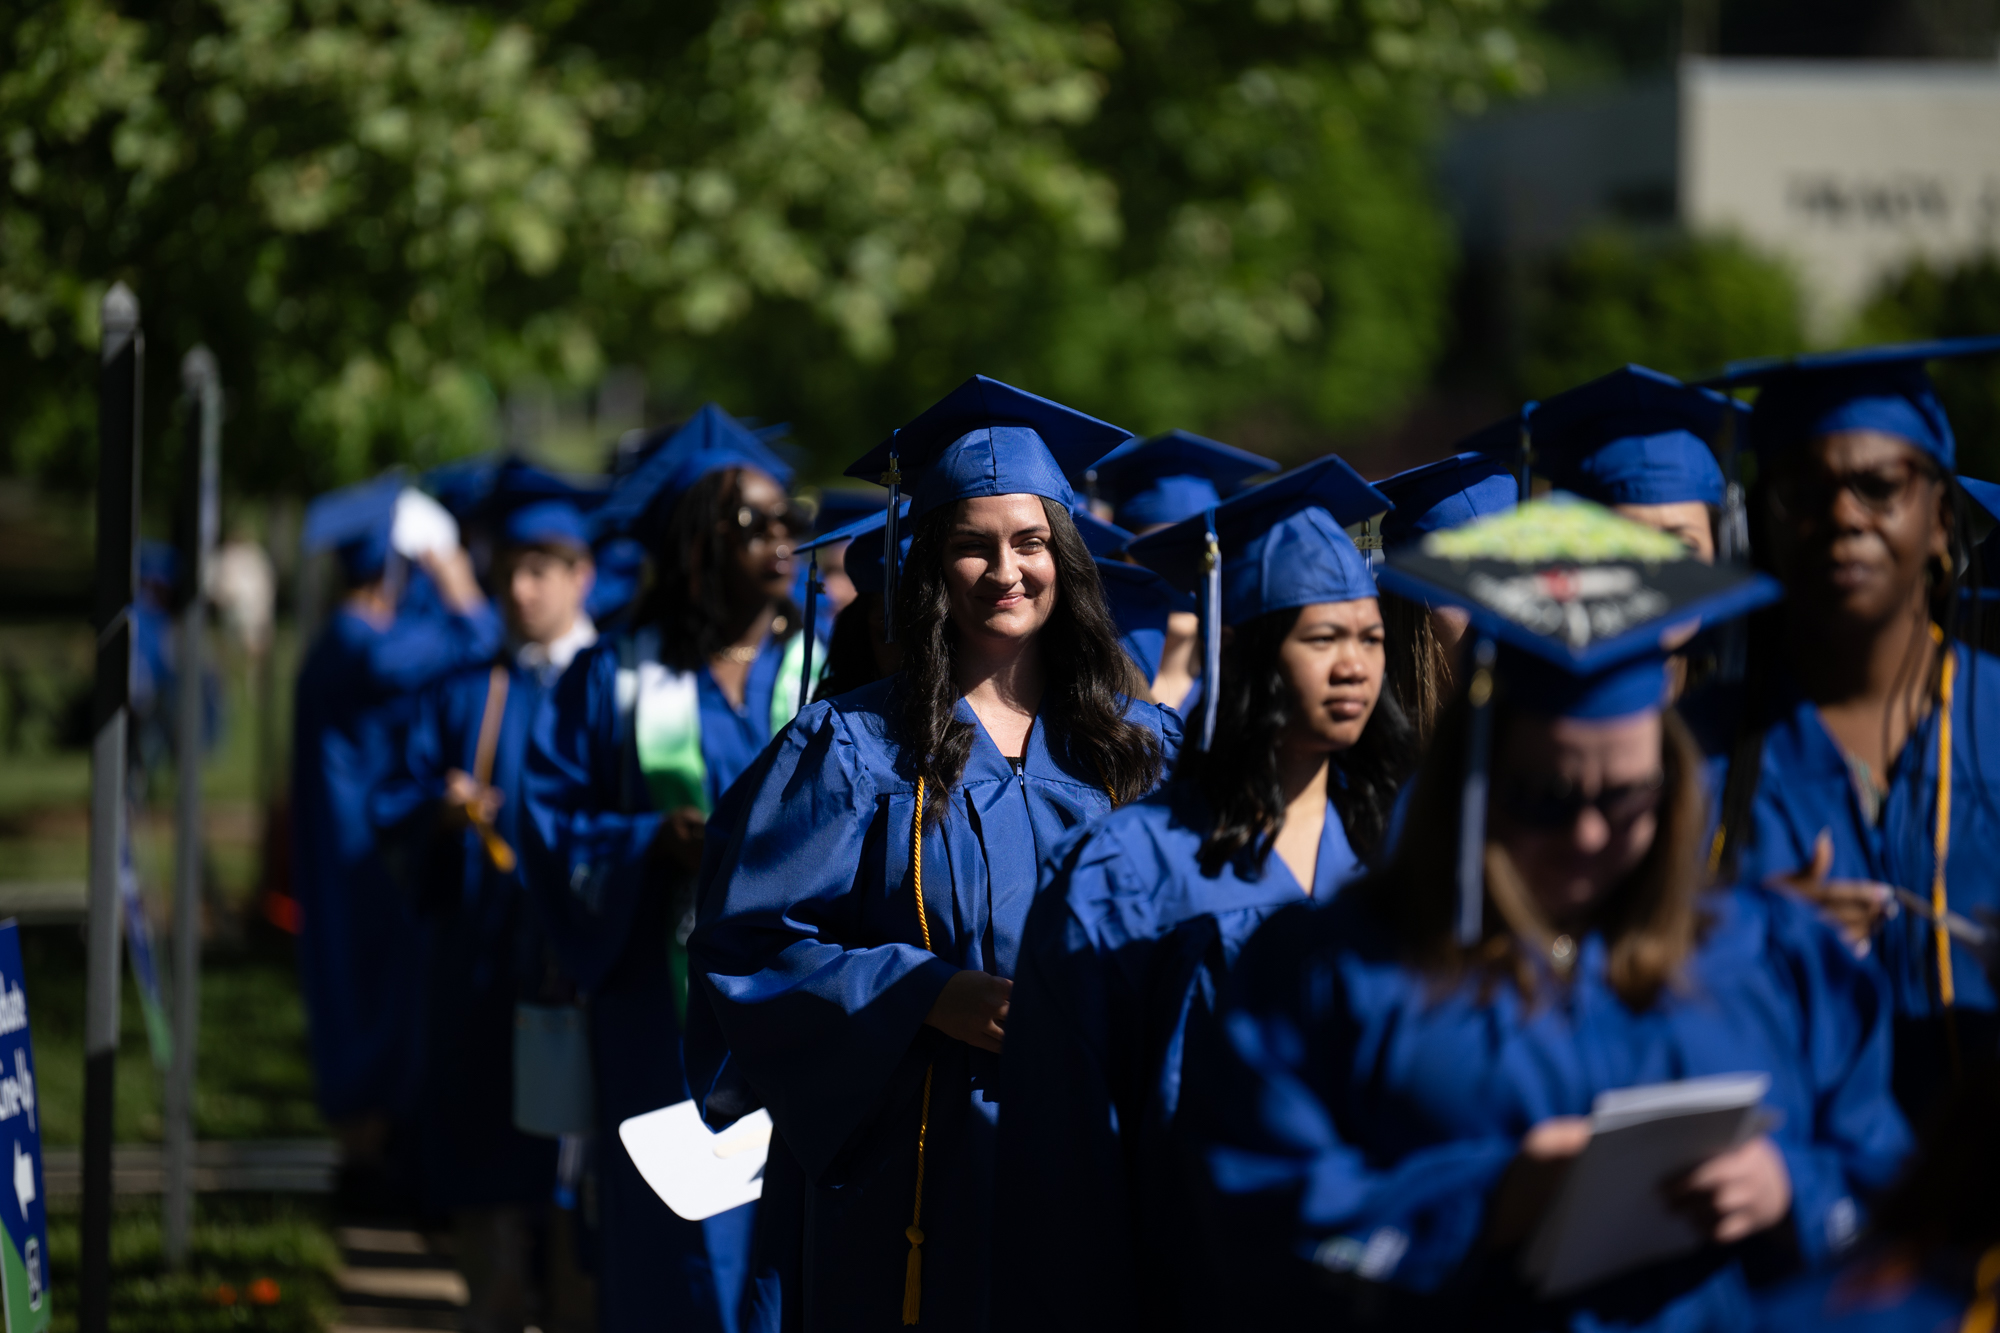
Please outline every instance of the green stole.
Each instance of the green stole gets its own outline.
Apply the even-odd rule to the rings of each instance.
[[[621,659],[616,697],[631,701],[632,727],[639,769],[656,808],[663,815],[688,806],[712,814],[701,742],[699,685],[696,673],[667,667],[659,659],[660,634],[653,626],[630,637]],[[786,642],[770,704],[770,731],[774,738],[796,715],[808,633],[803,631]],[[688,979],[686,940],[692,913],[675,923],[668,958],[677,1012],[684,1028]],[[825,654],[821,645],[814,645],[814,684],[825,672]]]

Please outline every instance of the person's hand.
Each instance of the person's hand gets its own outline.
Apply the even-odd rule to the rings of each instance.
[[[1547,1209],[1572,1161],[1586,1148],[1592,1134],[1589,1117],[1565,1116],[1543,1120],[1531,1128],[1521,1141],[1520,1150],[1497,1187],[1489,1214],[1488,1243],[1499,1249],[1511,1248],[1525,1239]]]
[[[504,800],[504,793],[492,786],[483,786],[467,772],[453,768],[446,773],[446,792],[443,814],[447,823],[460,827],[469,821],[470,811],[476,808],[483,823],[491,827]]]
[[[1792,1201],[1791,1181],[1782,1155],[1768,1136],[1762,1136],[1710,1159],[1669,1185],[1669,1197],[1719,1244],[1733,1243],[1776,1225],[1788,1214]]]
[[[1892,887],[1867,880],[1828,879],[1834,853],[1830,831],[1822,830],[1816,839],[1812,861],[1794,875],[1772,877],[1770,882],[1794,893],[1817,907],[1821,915],[1834,927],[1858,958],[1869,954],[1874,931],[1892,910],[1896,899]]]
[[[705,839],[706,815],[697,807],[682,807],[669,813],[662,822],[654,846],[672,867],[693,875],[700,870]]]
[[[485,598],[474,573],[470,558],[462,547],[454,547],[449,552],[429,551],[417,557],[417,563],[430,574],[446,604],[459,613],[469,613],[484,605]]]
[[[951,1037],[996,1054],[1001,1053],[1012,985],[1012,980],[980,971],[968,969],[957,972],[946,984],[924,1021]]]

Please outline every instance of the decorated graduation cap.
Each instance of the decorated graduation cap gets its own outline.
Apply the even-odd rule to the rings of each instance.
[[[1955,438],[1926,368],[1926,362],[2000,352],[2000,334],[1873,347],[1779,359],[1735,363],[1708,385],[1723,389],[1756,386],[1760,389],[1749,435],[1758,457],[1769,459],[1821,435],[1850,430],[1878,431],[1904,439],[1949,472],[1956,471]]]
[[[723,468],[746,467],[761,470],[789,490],[795,471],[759,435],[712,402],[704,406],[659,447],[617,482],[595,517],[598,533],[628,533],[649,545],[658,539],[680,498],[706,476]]]
[[[1376,489],[1393,503],[1394,508],[1382,517],[1367,546],[1372,550],[1390,550],[1434,532],[1457,527],[1482,517],[1511,510],[1518,500],[1518,483],[1509,459],[1490,452],[1465,451],[1374,483]]]
[[[1539,403],[1531,418],[1536,462],[1555,487],[1603,505],[1699,502],[1719,509],[1725,505],[1726,484],[1715,446],[1731,447],[1747,408],[1715,390],[1686,385],[1672,377],[1631,364]]]
[[[901,548],[898,531],[905,514],[912,523],[940,506],[965,499],[1017,494],[1035,495],[1073,508],[1078,500],[1074,489],[1090,466],[1131,436],[1129,432],[1057,403],[977,374],[861,457],[845,474],[889,487],[885,549],[898,554],[886,570],[885,597],[893,608]],[[906,512],[899,502],[907,490],[910,500]],[[885,612],[885,632],[892,632],[892,621]]]
[[[1372,572],[1344,529],[1392,507],[1390,501],[1337,456],[1329,455],[1243,492],[1219,506],[1133,541],[1128,552],[1182,592],[1200,592],[1204,629],[1204,670],[1209,681],[1219,678],[1221,626],[1238,625],[1265,613],[1324,602],[1348,601],[1377,595]],[[1206,688],[1203,698],[1202,745],[1212,744],[1218,692]]]
[[[1118,630],[1120,642],[1149,684],[1159,673],[1170,615],[1182,604],[1182,596],[1151,569],[1117,560],[1098,558],[1095,562],[1107,607]]]
[[[1274,461],[1183,430],[1176,430],[1154,437],[1129,441],[1098,461],[1091,470],[1097,496],[1111,503],[1120,526],[1135,530],[1179,522],[1217,505],[1251,477],[1278,469]]]
[[[1516,709],[1542,716],[1603,720],[1659,709],[1668,702],[1667,656],[1691,624],[1713,625],[1779,599],[1782,588],[1768,576],[1733,566],[1702,564],[1675,538],[1566,494],[1528,502],[1509,512],[1429,535],[1390,554],[1378,577],[1383,588],[1425,603],[1457,605],[1468,611],[1472,636],[1471,726],[1460,822],[1458,938],[1465,944],[1476,942],[1482,930],[1485,826],[1493,699],[1497,696]]]

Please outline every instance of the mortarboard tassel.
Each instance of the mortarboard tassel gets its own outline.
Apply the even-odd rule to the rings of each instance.
[[[1215,528],[1215,510],[1211,507],[1206,514],[1206,547],[1203,557],[1204,680],[1202,730],[1202,751],[1212,751],[1219,701],[1221,633],[1221,561],[1218,537]]]
[[[888,456],[889,467],[880,479],[888,488],[887,511],[883,533],[884,581],[883,638],[885,643],[895,643],[893,611],[896,603],[900,574],[898,520],[901,476],[898,453],[892,448]]]
[[[1493,637],[1482,635],[1475,643],[1472,655],[1474,670],[1467,692],[1471,710],[1465,773],[1461,798],[1458,870],[1459,907],[1455,938],[1462,948],[1472,948],[1482,938],[1484,914],[1484,860],[1486,809],[1488,797],[1496,646]]]
[[[799,693],[798,710],[802,712],[809,702],[813,683],[813,654],[816,625],[816,605],[818,596],[824,589],[819,577],[817,547],[811,552],[806,585],[806,598],[803,616],[804,654]]]

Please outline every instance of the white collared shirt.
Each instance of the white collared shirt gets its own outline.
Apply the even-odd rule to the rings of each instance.
[[[533,642],[524,643],[515,651],[516,664],[523,670],[537,674],[545,685],[552,685],[580,652],[594,643],[599,635],[593,621],[585,612],[579,611],[569,630],[546,645]]]

